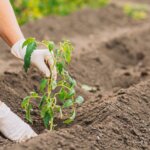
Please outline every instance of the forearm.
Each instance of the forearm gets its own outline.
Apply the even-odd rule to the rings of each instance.
[[[11,46],[17,42],[19,40],[23,38],[24,38],[24,37],[17,22],[14,12],[10,3],[9,0],[0,0],[0,35],[6,43],[10,46]]]

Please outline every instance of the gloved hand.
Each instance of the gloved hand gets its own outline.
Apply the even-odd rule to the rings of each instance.
[[[40,71],[45,74],[47,78],[48,77],[50,76],[50,71],[47,65],[51,66],[54,63],[52,55],[49,51],[48,49],[38,49],[34,51],[31,56],[31,63],[37,67]],[[23,43],[24,43],[25,39],[22,39],[20,40],[13,45],[11,49],[11,53],[18,58],[22,59],[23,61],[26,53],[26,45],[23,49],[22,47]],[[53,77],[56,81],[57,76],[56,67],[55,66],[53,70],[52,71]]]
[[[31,127],[22,120],[15,114],[11,111],[9,107],[8,107],[3,103],[1,103],[0,106],[0,132],[6,137],[11,140],[15,142],[22,142],[26,141],[26,140],[36,136],[38,135],[31,129]]]

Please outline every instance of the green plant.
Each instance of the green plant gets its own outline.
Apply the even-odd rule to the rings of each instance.
[[[67,65],[70,63],[71,59],[71,54],[73,50],[73,48],[70,42],[68,41],[61,42],[58,48],[56,48],[54,43],[51,41],[46,41],[38,42],[33,38],[29,38],[24,42],[23,47],[27,45],[27,50],[24,61],[24,68],[26,72],[30,66],[30,61],[31,55],[34,50],[36,50],[37,45],[41,44],[47,47],[52,55],[54,60],[54,62],[53,66],[49,66],[49,67],[51,74],[49,78],[46,78],[41,81],[40,86],[40,91],[39,93],[35,92],[31,92],[29,96],[25,97],[23,101],[22,102],[22,108],[25,110],[26,114],[26,118],[29,122],[33,123],[32,122],[31,112],[33,108],[38,107],[40,115],[44,122],[45,127],[50,129],[51,131],[54,127],[54,121],[55,117],[59,117],[63,120],[65,120],[63,122],[67,124],[71,123],[75,119],[76,113],[76,105],[80,105],[84,100],[82,96],[75,97],[75,93],[76,94],[75,90],[76,82],[69,74],[67,70]],[[54,80],[52,72],[54,66],[56,66],[58,74],[58,78],[57,81]]]
[[[146,5],[138,4],[134,5],[136,4],[132,5],[134,4],[126,4],[125,6],[124,4],[123,10],[124,8],[124,13],[128,16],[134,19],[139,20],[147,18],[147,14],[148,8]]]
[[[15,11],[19,24],[23,24],[29,21],[43,17],[51,14],[64,16],[70,14],[70,13],[82,8],[87,7],[96,8],[100,8],[108,5],[110,1],[111,0],[41,0],[43,1],[39,0],[10,0],[13,7]]]

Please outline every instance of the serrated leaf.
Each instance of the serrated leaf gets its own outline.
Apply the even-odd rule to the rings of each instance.
[[[66,100],[63,105],[63,108],[67,108],[73,105],[73,103],[72,99],[68,99],[70,100]]]
[[[31,42],[33,43],[30,43],[27,45],[26,52],[24,59],[24,68],[27,73],[28,68],[30,67],[31,61],[31,56],[33,52],[36,48],[37,47],[36,42]]]
[[[47,81],[48,83],[47,79],[42,79],[40,85],[40,91],[43,92],[44,92],[45,89],[47,85]]]
[[[82,96],[78,96],[75,100],[76,103],[78,104],[82,104],[84,102],[84,98]]]
[[[29,44],[35,42],[35,38],[29,38],[23,43],[22,48],[23,48]]]

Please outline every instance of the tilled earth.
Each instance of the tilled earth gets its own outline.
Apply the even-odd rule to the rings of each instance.
[[[51,16],[28,24],[22,27],[22,29],[26,36],[35,36],[38,40],[49,39],[57,42],[63,39],[69,39],[74,43],[75,49],[72,62],[69,69],[70,73],[78,82],[77,93],[83,95],[85,99],[84,104],[77,109],[78,114],[76,120],[72,125],[66,126],[61,124],[57,121],[58,125],[55,131],[51,132],[44,130],[43,124],[36,112],[33,113],[34,123],[32,126],[39,136],[26,142],[18,144],[11,142],[0,135],[0,150],[9,150],[13,149],[18,150],[51,150],[74,150],[78,149],[85,150],[150,150],[150,17],[141,21],[136,21],[129,18],[123,13],[121,6],[127,1],[123,0],[120,4],[117,0],[113,0],[112,4],[104,8],[96,10],[86,9],[80,11],[72,14],[66,17],[59,17]],[[41,78],[40,74],[37,70],[32,68],[27,75],[22,69],[22,62],[20,62],[10,54],[9,48],[1,41],[0,44],[1,51],[0,60],[0,71],[1,75],[0,80],[0,99],[6,103],[15,112],[24,120],[24,113],[21,109],[20,104],[23,98],[32,90],[38,90],[38,84]],[[92,92],[84,91],[81,87],[82,83],[96,88],[97,90]],[[146,4],[150,5],[148,0],[144,0]],[[137,3],[137,0],[132,1]]]

